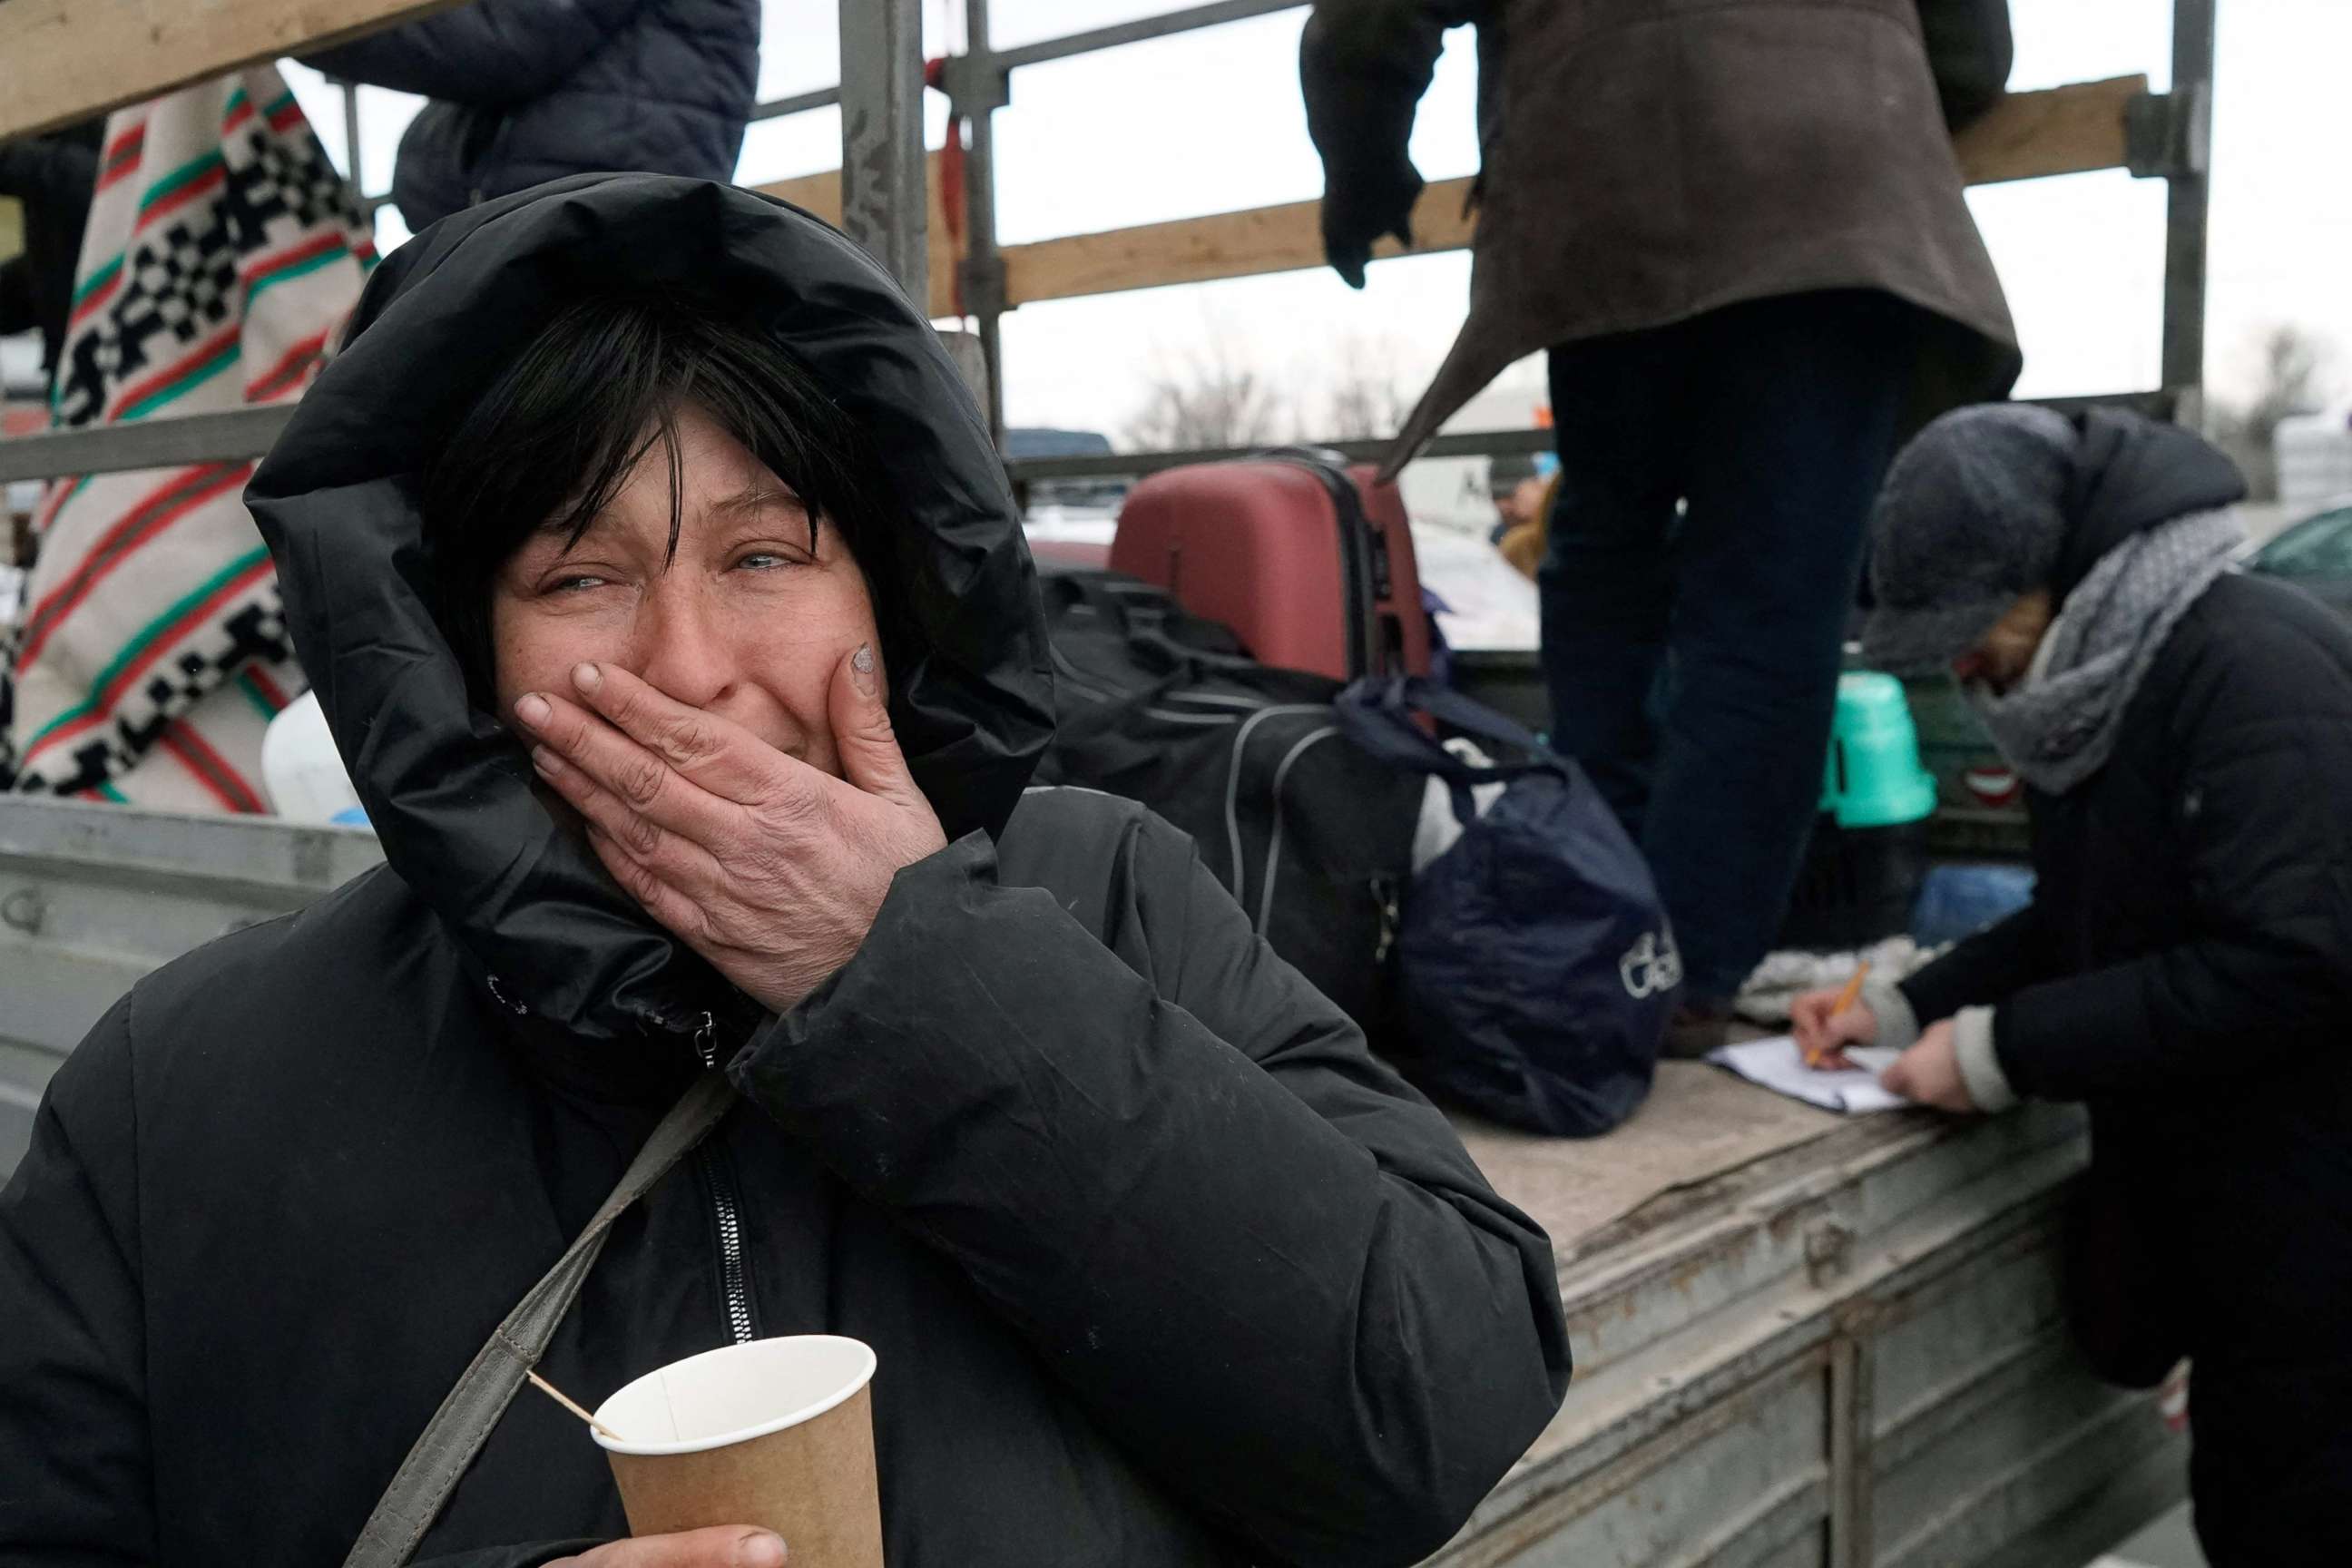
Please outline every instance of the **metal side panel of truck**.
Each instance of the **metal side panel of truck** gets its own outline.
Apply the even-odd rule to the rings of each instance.
[[[1559,1265],[1579,1369],[1562,1413],[1434,1563],[1468,1568],[2075,1568],[2179,1500],[2185,1485],[2185,1440],[2162,1422],[2152,1396],[2104,1388],[2077,1361],[2063,1332],[2057,1280],[2060,1208],[2088,1149],[2078,1114],[2038,1106],[2004,1118],[1963,1121],[1904,1112],[1832,1123],[1817,1137],[1732,1167],[1695,1166],[1675,1188],[1560,1247]],[[20,798],[0,800],[0,1177],[16,1163],[47,1079],[92,1022],[142,973],[223,933],[293,910],[380,860],[364,830],[299,827],[274,820],[202,818]],[[1489,1171],[1503,1194],[1544,1220],[1542,1192],[1610,1157],[1608,1140],[1540,1143]]]

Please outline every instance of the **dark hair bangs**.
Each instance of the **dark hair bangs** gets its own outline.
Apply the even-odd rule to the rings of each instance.
[[[866,577],[888,659],[903,661],[932,596],[923,592],[929,555],[886,524],[880,468],[865,431],[830,399],[808,371],[778,344],[694,301],[614,293],[587,298],[563,310],[459,419],[425,478],[421,501],[436,594],[436,615],[459,658],[476,702],[488,706],[493,687],[488,605],[499,568],[537,531],[555,531],[575,544],[647,456],[659,447],[669,467],[670,551],[675,552],[682,525],[683,476],[676,418],[683,406],[698,405],[793,490],[807,510],[811,530],[832,525]]]

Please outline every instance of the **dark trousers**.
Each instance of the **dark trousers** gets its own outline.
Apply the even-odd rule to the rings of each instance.
[[[1917,321],[1911,306],[1874,292],[1824,292],[1742,303],[1668,326],[1556,347],[1549,361],[1561,476],[1540,584],[1544,668],[1555,711],[1554,745],[1579,760],[1647,855],[1681,943],[1688,997],[1707,1003],[1730,997],[1770,946],[1782,918],[1819,799],[1843,637],[1857,584],[1867,514],[1887,465],[1917,353]]]

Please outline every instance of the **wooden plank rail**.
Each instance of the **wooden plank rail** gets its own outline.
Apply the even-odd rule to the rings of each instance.
[[[337,43],[384,26],[448,6],[454,0],[0,0],[0,140],[80,120],[247,66]]]
[[[1318,201],[1310,200],[1003,247],[1007,303],[1013,305],[1318,268],[1324,264]],[[1954,142],[1966,179],[1973,185],[2124,167],[2126,163],[2126,106],[2147,91],[2147,77],[2136,75],[2011,95]],[[1465,248],[1475,232],[1475,216],[1465,209],[1472,181],[1466,177],[1432,184],[1423,194],[1414,212],[1415,256]],[[932,155],[931,310],[936,317],[953,314],[951,264],[939,198],[938,157]],[[761,187],[837,222],[840,207],[837,174],[825,173]],[[1385,238],[1373,251],[1378,259],[1409,253],[1397,241]]]
[[[2148,91],[2147,77],[2137,74],[2008,95],[1990,112],[1954,139],[1965,175],[1970,184],[1994,184],[2125,167],[2126,163],[2126,116],[2130,104]]]
[[[1003,247],[1009,304],[1022,303],[1317,268],[1324,265],[1318,201],[1307,201]],[[2132,76],[2011,95],[1954,143],[1969,184],[1980,184],[2123,167],[2126,162],[2126,106],[2147,90],[2147,77]],[[1413,216],[1414,256],[1466,248],[1475,220],[1464,208],[1472,181],[1463,178],[1433,184],[1423,193]],[[1408,253],[1391,238],[1375,247],[1376,258]]]

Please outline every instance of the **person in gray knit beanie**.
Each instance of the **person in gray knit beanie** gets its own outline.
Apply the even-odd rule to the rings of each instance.
[[[1872,518],[1870,581],[1874,603],[1862,638],[1866,664],[1906,676],[1953,673],[1999,749],[2036,794],[2059,797],[2099,770],[2112,751],[2122,717],[2176,622],[2229,565],[2244,537],[2233,505],[2245,488],[2229,459],[2189,431],[2107,411],[2100,456],[2086,456],[2084,429],[2064,416],[2035,405],[1995,404],[1957,409],[1930,423],[1893,464]],[[1857,1016],[1832,1026],[1820,996],[1799,1000],[1800,1027],[1859,1035],[1864,1015],[1875,1024],[1873,1043],[1907,1052],[1885,1072],[1889,1089],[1949,1110],[2000,1110],[2018,1100],[1994,1049],[1994,1008],[1977,1005],[1925,1032],[1902,988],[1882,977],[1866,984]]]
[[[2062,1283],[2075,1343],[2111,1383],[2145,1388],[2192,1358],[2190,1482],[2200,1541],[2213,1568],[2339,1568],[2352,1557],[2352,1375],[2344,1327],[2352,1318],[2352,623],[2287,583],[2231,570],[2245,479],[2193,430],[2108,408],[2069,418],[2020,406],[1984,406],[1939,418],[1894,464],[1873,520],[1866,658],[1893,670],[1951,670],[2025,784],[2034,859],[2033,901],[1899,983],[1870,983],[1851,1009],[1818,991],[1793,1004],[1800,1045],[1901,1047],[1883,1083],[1922,1105],[1989,1113],[2021,1098],[2083,1102],[2091,1116],[2091,1165],[2070,1200]]]
[[[2352,1560],[2352,622],[2287,583],[2232,570],[2243,481],[2226,457],[2190,430],[2116,409],[2067,417],[2016,405],[1958,410],[1929,426],[1895,462],[1874,514],[1865,656],[1882,668],[1954,674],[2026,786],[2036,882],[2032,903],[1898,984],[1872,982],[1850,1009],[1826,990],[1797,999],[1798,1041],[1814,1054],[1864,1044],[1900,1048],[1882,1081],[1916,1102],[1950,1111],[1998,1111],[2023,1097],[2085,1105],[2092,1161],[2070,1203],[2062,1283],[2075,1342],[2103,1376],[2126,1386],[2152,1386],[2184,1357],[2193,1360],[2190,1484],[2198,1534],[2212,1568],[2336,1568]]]
[[[1872,517],[1869,579],[1874,605],[1864,638],[1871,665],[1902,674],[1934,673],[1977,646],[2021,597],[2051,584],[2066,531],[2063,503],[2078,437],[2072,421],[2050,409],[2028,404],[1993,404],[1955,410],[1928,425],[1892,464]]]

